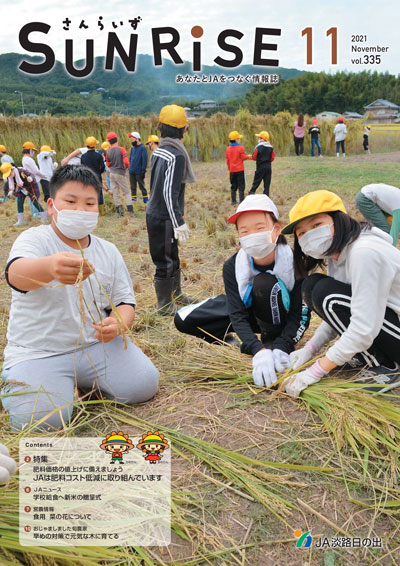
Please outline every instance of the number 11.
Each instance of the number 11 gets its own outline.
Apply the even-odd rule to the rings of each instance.
[[[327,30],[326,35],[327,37],[331,36],[331,64],[336,66],[337,62],[338,45],[337,42],[337,27],[332,27]],[[302,30],[301,35],[306,37],[306,61],[307,65],[312,65],[312,36],[313,34],[312,27],[307,27]]]

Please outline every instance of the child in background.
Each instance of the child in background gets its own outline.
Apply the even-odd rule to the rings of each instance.
[[[159,147],[160,140],[158,136],[156,135],[149,135],[148,138],[147,143],[146,141],[145,145],[148,145],[151,152],[152,152]]]
[[[271,172],[271,164],[275,157],[275,151],[270,142],[270,137],[268,131],[262,131],[258,134],[255,134],[259,139],[252,156],[252,160],[256,161],[256,169],[252,186],[249,194],[255,194],[256,191],[262,180],[264,184],[264,189],[263,193],[268,196],[270,187],[272,170]]]
[[[44,197],[44,201],[47,202],[49,195],[49,182],[55,170],[58,166],[57,162],[53,161],[53,157],[57,154],[50,146],[43,145],[38,156],[38,162],[40,171],[46,176],[42,179],[40,181]]]
[[[361,188],[355,199],[356,205],[358,209],[368,221],[378,228],[391,235],[393,239],[393,245],[396,246],[400,229],[400,188],[382,183],[367,185]]]
[[[37,150],[32,142],[26,142],[23,144],[22,159],[22,167],[28,171],[32,176],[34,180],[38,186],[41,179],[45,179],[45,175],[38,168],[34,159],[34,155]],[[34,218],[40,218],[40,215],[36,209],[33,205],[33,201],[29,200],[30,209]],[[40,197],[40,191],[39,193],[39,199]]]
[[[244,161],[252,158],[252,156],[245,153],[244,147],[240,143],[240,139],[244,137],[237,131],[231,131],[229,134],[229,145],[226,150],[226,161],[228,169],[231,186],[231,204],[237,204],[236,195],[239,189],[239,200],[241,203],[244,199],[245,184]]]
[[[4,163],[10,163],[14,166],[14,161],[12,157],[8,154],[5,146],[4,145],[0,145],[0,165]],[[5,203],[8,199],[8,181],[7,179],[4,183],[3,192],[4,190],[4,201]],[[0,203],[1,201],[3,199],[0,199]]]
[[[99,390],[104,398],[127,404],[142,403],[154,396],[158,387],[159,373],[147,356],[127,337],[125,346],[121,334],[132,325],[135,314],[135,298],[131,279],[124,261],[116,246],[92,234],[98,219],[98,198],[101,184],[91,170],[83,166],[68,166],[57,169],[50,182],[50,197],[47,204],[52,220],[51,225],[30,228],[19,235],[12,246],[5,272],[6,281],[13,288],[2,376],[6,383],[1,392],[3,408],[9,412],[11,429],[18,431],[42,419],[42,423],[36,425],[36,429],[54,430],[66,425],[71,421],[75,385],[83,392]]]
[[[363,138],[363,147],[366,153],[370,154],[369,143],[369,139],[370,127],[369,125],[365,125],[364,129]]]
[[[114,204],[119,217],[125,216],[120,191],[124,195],[126,206],[131,217],[135,216],[132,203],[132,197],[126,174],[126,170],[129,169],[129,159],[126,150],[122,147],[118,145],[118,139],[117,135],[113,130],[107,133],[107,140],[110,144],[110,148],[107,150],[106,157],[106,163],[110,170],[111,187],[113,196]]]
[[[318,125],[318,121],[315,118],[313,121],[313,126],[309,128],[308,132],[311,136],[311,156],[314,157],[314,146],[316,145],[318,149],[318,153],[319,157],[322,157],[321,152],[321,146],[319,137],[320,133],[320,129]]]
[[[99,151],[103,158],[105,166],[105,175],[107,186],[107,190],[109,194],[112,194],[111,185],[110,174],[110,170],[106,163],[106,153],[110,146],[109,142],[106,141],[101,144],[101,148]]]
[[[105,169],[105,165],[104,160],[101,154],[96,151],[96,147],[99,142],[95,137],[90,136],[85,140],[87,150],[81,157],[81,164],[87,167],[93,171],[98,178],[101,185],[102,185],[102,174]],[[99,212],[101,216],[105,216],[105,210],[103,190],[101,188],[99,198]]]
[[[13,226],[20,226],[25,225],[24,214],[24,203],[26,196],[28,196],[32,205],[37,211],[39,217],[44,224],[47,220],[47,212],[43,210],[39,202],[40,192],[39,187],[30,172],[23,168],[19,168],[9,163],[5,163],[0,166],[0,171],[3,176],[3,180],[8,180],[9,184],[9,195],[14,194],[17,198],[17,222]]]
[[[335,127],[333,132],[335,136],[336,148],[336,156],[339,157],[340,155],[340,147],[342,150],[342,154],[345,158],[345,142],[346,136],[348,132],[346,126],[342,117],[338,117],[338,122]]]

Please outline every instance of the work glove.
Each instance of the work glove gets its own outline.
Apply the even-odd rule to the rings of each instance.
[[[268,349],[261,349],[253,358],[252,362],[253,366],[253,378],[254,384],[260,387],[268,387],[277,381],[277,377],[275,372],[275,368],[274,357],[272,350]]]
[[[17,469],[17,465],[14,459],[9,456],[9,451],[7,447],[0,443],[0,485],[8,483],[11,475],[15,474]]]
[[[174,228],[174,237],[180,242],[185,242],[188,240],[189,236],[189,229],[185,222],[183,225],[179,226],[176,228]]]
[[[284,389],[288,394],[293,396],[298,397],[303,390],[310,385],[317,383],[320,379],[329,373],[320,366],[319,359],[314,364],[305,370],[293,375],[284,380]]]
[[[272,350],[273,354],[275,367],[277,373],[281,373],[282,372],[290,367],[290,359],[289,355],[285,352],[281,350],[277,349]]]
[[[290,367],[293,369],[297,369],[312,359],[318,351],[309,340],[304,347],[294,351],[290,355]]]

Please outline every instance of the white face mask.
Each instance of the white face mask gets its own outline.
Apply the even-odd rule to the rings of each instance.
[[[63,209],[58,211],[53,202],[53,206],[57,213],[57,223],[54,219],[55,224],[62,234],[68,238],[73,239],[81,239],[87,236],[96,228],[98,220],[98,212],[91,212],[76,210]]]
[[[265,231],[247,235],[239,238],[240,244],[241,246],[247,254],[255,259],[261,259],[269,255],[276,247],[276,243],[272,241],[272,231]]]
[[[299,240],[299,244],[304,254],[312,257],[316,259],[323,259],[327,256],[324,255],[331,245],[333,240],[333,236],[330,227],[334,224],[324,225],[306,232]]]

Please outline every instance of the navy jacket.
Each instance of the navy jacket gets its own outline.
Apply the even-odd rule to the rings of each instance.
[[[139,146],[132,146],[130,154],[130,160],[129,173],[136,174],[145,174],[147,165],[148,157],[147,150],[144,144],[140,144]]]

